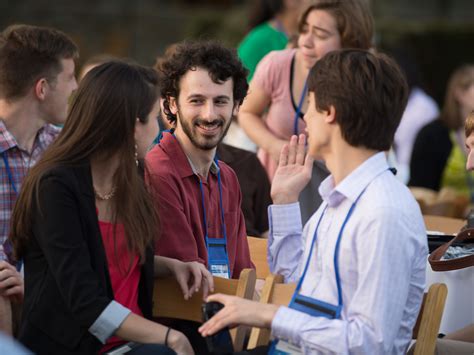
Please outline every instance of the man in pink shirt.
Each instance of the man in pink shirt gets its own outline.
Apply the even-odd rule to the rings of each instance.
[[[165,117],[176,127],[173,133],[164,133],[160,143],[148,153],[147,160],[150,171],[149,182],[157,194],[161,233],[156,245],[156,254],[186,261],[199,261],[206,265],[214,276],[238,278],[242,269],[252,267],[246,236],[245,222],[241,209],[242,198],[239,184],[234,171],[216,157],[216,148],[226,133],[232,118],[237,112],[247,92],[246,71],[234,52],[214,42],[185,42],[177,46],[175,52],[164,60],[159,69],[162,79],[162,94]]]

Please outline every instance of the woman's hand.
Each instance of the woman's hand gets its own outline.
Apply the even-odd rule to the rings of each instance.
[[[216,301],[221,303],[225,306],[209,320],[200,327],[199,331],[203,337],[215,334],[220,330],[226,327],[230,327],[231,328],[240,325],[245,325],[253,327],[266,328],[270,328],[273,319],[279,307],[279,306],[271,304],[266,304],[244,299],[239,297],[220,294],[216,294],[208,297],[206,302]]]
[[[186,336],[182,333],[172,329],[170,329],[168,337],[168,346],[172,349],[178,354],[181,355],[181,354],[186,355],[194,355],[194,352],[190,343]]]
[[[0,261],[0,296],[8,297],[15,302],[22,302],[24,294],[24,281],[22,275],[18,272],[14,266],[5,261]]]
[[[205,265],[198,262],[182,262],[173,258],[173,262],[170,266],[170,270],[180,285],[184,295],[185,300],[189,299],[194,293],[199,291],[202,287],[203,297],[206,298],[210,291],[214,291],[213,277],[211,273],[206,269]]]
[[[294,135],[291,139],[289,145],[285,145],[282,150],[280,156],[279,164],[272,181],[271,192],[272,199],[274,204],[285,204],[297,202],[300,193],[311,179],[313,164],[314,159],[306,154],[306,136],[302,134],[298,137]]]

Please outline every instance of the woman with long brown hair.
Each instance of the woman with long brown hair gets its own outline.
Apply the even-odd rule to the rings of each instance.
[[[116,61],[103,64],[91,70],[82,81],[75,97],[65,126],[57,140],[53,143],[27,177],[13,212],[11,237],[16,257],[25,260],[25,293],[23,315],[19,338],[25,345],[38,354],[79,354],[100,353],[127,346],[133,349],[128,354],[149,354],[192,353],[192,348],[183,334],[151,321],[151,311],[153,276],[173,274],[181,285],[186,299],[199,288],[212,289],[212,277],[202,264],[196,263],[185,263],[172,259],[154,256],[153,245],[158,223],[153,202],[144,184],[140,171],[147,173],[146,167],[139,169],[139,159],[143,158],[158,130],[156,118],[159,110],[158,78],[155,71],[136,65]]]

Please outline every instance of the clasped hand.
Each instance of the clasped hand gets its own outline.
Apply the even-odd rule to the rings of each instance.
[[[213,276],[202,263],[196,262],[182,262],[175,259],[170,259],[173,260],[170,266],[170,271],[176,279],[182,290],[185,300],[188,300],[193,294],[202,290],[203,298],[206,298],[208,294],[214,290]]]

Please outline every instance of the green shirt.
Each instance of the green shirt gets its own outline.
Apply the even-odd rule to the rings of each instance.
[[[467,181],[467,174],[473,174],[466,171],[466,154],[462,150],[459,144],[458,145],[454,132],[450,136],[453,146],[445,168],[443,172],[441,187],[449,187],[455,189],[458,193],[470,199],[469,188]]]
[[[257,26],[249,32],[245,38],[243,39],[238,48],[238,54],[244,65],[249,70],[249,74],[247,78],[249,82],[252,78],[258,63],[259,63],[262,58],[271,51],[284,49],[288,42],[288,40],[285,34],[272,27],[268,22],[262,24]]]

